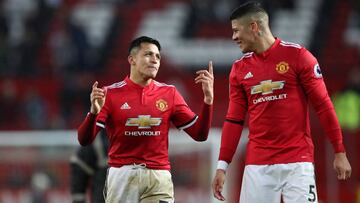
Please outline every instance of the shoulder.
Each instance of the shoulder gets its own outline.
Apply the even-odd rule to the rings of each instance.
[[[304,60],[308,60],[313,61],[315,58],[309,50],[308,50],[304,47],[298,44],[290,42],[281,41],[279,44],[279,46],[283,48],[282,53],[288,54],[290,56],[294,56],[294,59],[304,61]]]
[[[114,83],[110,85],[104,87],[105,90],[108,91],[112,91],[122,89],[127,85],[126,81],[119,81],[121,82]]]
[[[237,72],[237,74],[240,70],[240,72],[243,71],[244,67],[247,67],[246,64],[250,63],[253,58],[254,55],[253,52],[248,52],[250,53],[245,53],[241,58],[234,61],[233,63],[231,72]]]
[[[239,59],[235,60],[233,64],[234,66],[238,66],[251,60],[252,59],[254,54],[252,53],[254,52],[248,52],[250,53],[246,53]]]
[[[176,89],[175,85],[172,85],[160,82],[154,80],[153,86],[153,90],[156,90],[157,94],[165,96],[164,95],[172,96],[177,95],[177,92],[179,95],[177,88]]]
[[[250,62],[253,60],[254,54],[253,52],[248,52],[250,53],[246,53],[239,59],[234,61],[230,74],[230,78],[231,76],[240,75],[242,74],[240,73],[246,72],[249,67],[249,64],[253,62]]]
[[[304,48],[304,47],[299,44],[291,42],[289,42],[281,40],[279,44],[279,46],[285,48],[285,49],[294,50],[300,50]]]
[[[281,40],[279,44],[281,54],[284,54],[288,56],[295,56],[296,59],[300,53],[305,50],[307,50],[304,47],[299,44],[296,43],[283,41]]]
[[[174,85],[170,85],[165,83],[157,82],[159,81],[154,81],[154,86],[158,88],[170,89],[174,89],[176,87]]]

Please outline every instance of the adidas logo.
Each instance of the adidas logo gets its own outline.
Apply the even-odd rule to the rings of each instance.
[[[248,79],[253,77],[252,73],[250,72],[249,72],[245,75],[244,79]]]
[[[120,108],[121,109],[131,109],[131,108],[126,101]]]

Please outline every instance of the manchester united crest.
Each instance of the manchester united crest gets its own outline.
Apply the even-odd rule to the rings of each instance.
[[[166,101],[162,99],[160,99],[156,101],[156,105],[157,109],[159,109],[161,111],[166,111],[168,107],[168,105]]]
[[[279,63],[276,65],[276,71],[281,74],[282,74],[286,73],[289,69],[289,64],[283,61]]]

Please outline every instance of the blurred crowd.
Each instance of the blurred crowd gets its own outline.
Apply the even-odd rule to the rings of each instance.
[[[121,80],[128,72],[126,57],[127,42],[136,36],[128,36],[123,33],[131,28],[124,26],[135,19],[128,19],[122,15],[123,11],[139,3],[148,9],[152,6],[160,7],[168,1],[157,0],[152,3],[138,0],[4,0],[0,2],[0,114],[0,130],[49,129],[75,129],[83,117],[89,105],[89,93],[91,84],[96,80],[101,80],[105,85]],[[200,37],[205,39],[215,37],[231,38],[231,32],[228,21],[228,16],[232,9],[246,0],[177,0],[189,4],[190,11],[182,36],[186,38]],[[291,11],[296,5],[296,0],[264,1],[264,4],[270,12],[270,17],[275,10],[280,9]],[[354,1],[352,19],[350,25],[359,35],[351,34],[351,36],[360,36],[360,25],[358,18],[360,11],[359,1]],[[349,88],[359,97],[359,83],[349,77]],[[176,82],[181,90],[184,85],[184,79],[171,77],[164,80]],[[224,67],[224,71],[217,71],[218,77],[226,77],[232,61],[229,61],[229,67]],[[336,103],[340,113],[347,103],[339,99]],[[187,70],[178,67],[179,75],[188,76]],[[173,64],[165,59],[163,70]],[[351,124],[352,128],[359,128],[359,119],[355,121],[357,125]],[[354,64],[355,72],[359,70],[359,64]],[[333,95],[342,95],[339,87],[338,94]],[[355,101],[355,109],[359,109]],[[212,31],[204,33],[207,29]],[[346,88],[345,83],[342,89]]]

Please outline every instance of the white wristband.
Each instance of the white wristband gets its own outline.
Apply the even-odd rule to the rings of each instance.
[[[219,160],[217,164],[217,169],[221,169],[225,171],[226,171],[229,165],[228,163],[222,160]]]

